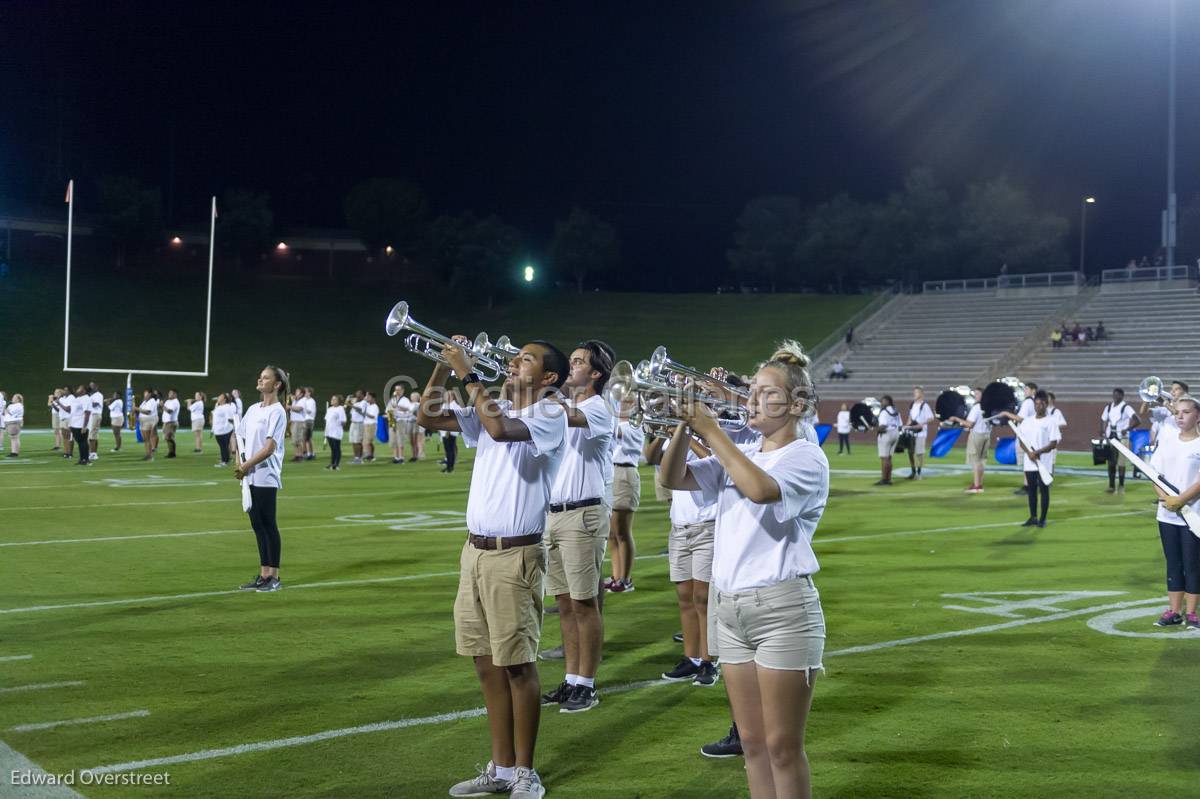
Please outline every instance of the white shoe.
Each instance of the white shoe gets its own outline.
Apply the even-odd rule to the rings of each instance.
[[[496,768],[494,762],[489,761],[486,768],[481,770],[475,778],[458,783],[449,789],[450,797],[478,797],[508,793],[513,784],[496,776]]]
[[[511,786],[510,799],[541,799],[547,793],[535,769],[518,767],[515,772],[515,776]]]
[[[98,454],[94,452],[90,453],[89,454],[89,462],[93,462],[98,460]]]

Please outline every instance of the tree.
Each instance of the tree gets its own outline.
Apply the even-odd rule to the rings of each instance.
[[[549,251],[551,262],[557,270],[574,278],[579,293],[583,292],[586,278],[615,269],[620,260],[620,246],[615,229],[610,224],[577,207],[572,209],[567,219],[556,222],[554,235]]]
[[[989,276],[997,274],[1004,263],[1013,272],[1036,272],[1065,270],[1071,268],[1066,243],[1069,224],[1065,218],[1037,212],[1024,188],[1012,185],[1005,177],[982,184],[972,184],[961,206],[959,241],[964,272],[968,276]]]
[[[468,301],[486,300],[487,307],[492,309],[496,300],[508,294],[515,279],[514,271],[522,240],[520,232],[494,215],[479,219],[469,211],[460,216],[443,216],[434,221],[430,230],[430,243],[432,259],[456,296]]]
[[[118,269],[124,268],[128,254],[160,240],[162,235],[162,198],[159,189],[145,187],[137,178],[126,176],[108,176],[98,180],[99,231],[112,241],[116,249],[116,265]]]
[[[234,189],[225,192],[223,203],[219,207],[217,223],[217,241],[224,252],[233,258],[236,272],[240,272],[244,260],[253,259],[272,246],[273,217],[267,194],[259,194],[247,189]]]
[[[887,274],[887,263],[879,259],[870,259],[864,246],[873,222],[874,209],[870,206],[856,201],[844,193],[813,208],[805,217],[801,237],[797,244],[795,252],[797,272],[805,277],[806,282],[821,288],[830,287],[840,292],[868,281],[877,280]]]
[[[749,201],[738,219],[733,248],[727,251],[728,262],[743,288],[752,283],[765,282],[774,293],[778,283],[796,274],[798,244],[803,235],[804,217],[799,199],[788,196],[762,196]]]
[[[428,204],[425,195],[417,185],[405,180],[386,178],[372,178],[354,186],[344,200],[344,210],[347,223],[359,234],[370,249],[375,250],[391,245],[403,256],[412,257],[423,249],[428,239],[429,227],[427,220]]]
[[[864,244],[870,263],[869,271],[876,278],[887,276],[898,277],[912,284],[923,279],[944,278],[956,270],[955,253],[957,212],[948,192],[940,187],[928,169],[914,169],[906,178],[903,191],[891,193],[885,203],[873,209],[868,239]]]

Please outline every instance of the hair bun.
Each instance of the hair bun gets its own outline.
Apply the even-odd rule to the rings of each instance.
[[[780,343],[775,353],[771,356],[770,360],[802,368],[807,368],[811,361],[800,343],[794,340],[789,339]]]

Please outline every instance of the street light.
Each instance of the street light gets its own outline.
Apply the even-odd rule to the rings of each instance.
[[[1079,270],[1082,274],[1085,270],[1086,220],[1087,205],[1096,203],[1095,197],[1087,196],[1081,202],[1081,223],[1080,246]]]

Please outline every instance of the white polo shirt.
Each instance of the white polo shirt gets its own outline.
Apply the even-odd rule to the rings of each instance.
[[[458,421],[465,446],[477,448],[471,479],[467,510],[467,527],[473,534],[498,537],[510,537],[543,533],[552,485],[566,448],[567,420],[561,405],[551,400],[543,399],[532,405],[515,412],[508,401],[498,403],[506,416],[520,420],[528,428],[531,436],[529,441],[497,442],[487,433],[474,407],[452,409]]]
[[[275,450],[269,457],[252,468],[246,478],[251,486],[282,488],[281,473],[283,461],[284,439],[286,428],[286,416],[281,403],[276,402],[264,407],[261,402],[252,405],[238,425],[237,432],[239,439],[245,442],[244,458],[248,459],[263,448],[269,438],[275,442]]]
[[[234,428],[236,413],[236,407],[231,403],[227,403],[216,406],[213,411],[212,429],[213,435],[225,435],[233,432]]]
[[[163,424],[177,424],[181,405],[180,401],[177,399],[167,399],[162,403],[163,415]]]
[[[627,420],[622,420],[617,424],[612,441],[612,464],[623,464],[637,466],[640,462],[645,439],[645,434],[641,427],[633,425]]]
[[[768,504],[758,504],[747,499],[735,485],[715,455],[689,464],[689,470],[696,480],[706,501],[717,501],[712,583],[718,590],[729,593],[740,593],[766,587],[801,576],[815,574],[819,567],[811,542],[827,501],[829,484],[828,460],[820,447],[804,439],[798,439],[784,447],[763,453],[759,444],[746,444],[739,447],[757,466],[767,472],[780,488],[781,500]]]
[[[1161,441],[1150,459],[1150,465],[1156,469],[1164,479],[1173,485],[1180,493],[1184,492],[1200,478],[1200,437],[1186,442],[1177,434]],[[1186,526],[1185,520],[1178,514],[1167,509],[1159,502],[1156,517],[1158,521],[1180,526]],[[1188,504],[1195,510],[1200,511],[1200,499]]]
[[[1110,433],[1115,430],[1117,437],[1122,438],[1126,437],[1135,412],[1127,402],[1122,401],[1118,403],[1111,403],[1105,407],[1100,420],[1105,424],[1106,432]]]
[[[838,412],[836,419],[836,432],[839,434],[849,434],[851,430],[850,414],[848,410],[842,410]]]
[[[1025,443],[1030,449],[1035,451],[1044,447],[1053,441],[1061,441],[1061,430],[1053,417],[1048,414],[1041,418],[1035,417],[1025,418],[1018,426],[1021,436]],[[1039,455],[1039,460],[1053,473],[1056,449]],[[1027,472],[1038,472],[1037,462],[1025,456],[1023,470]]]
[[[346,420],[346,416],[344,407],[339,405],[327,408],[325,414],[325,437],[329,439],[335,439],[339,440],[343,438],[343,431]]]
[[[966,422],[970,425],[970,432],[980,434],[988,434],[991,426],[983,415],[981,406],[976,404],[971,407],[966,418]]]
[[[680,527],[705,523],[715,521],[718,505],[714,497],[706,497],[702,491],[673,490],[669,514],[672,525]],[[689,447],[686,460],[689,465],[701,459]],[[667,442],[663,448],[664,455],[671,445],[671,442]]]
[[[577,404],[568,400],[568,404],[584,415],[587,421],[587,427],[567,427],[566,448],[551,490],[551,503],[573,502],[595,498],[607,498],[606,486],[613,481],[613,462],[610,455],[616,420],[606,400],[601,395],[594,395]]]
[[[922,401],[919,403],[915,403],[911,406],[909,416],[909,424],[918,424],[922,427],[913,431],[917,437],[923,437],[927,436],[928,430],[928,425],[934,418],[934,414],[927,402]]]

